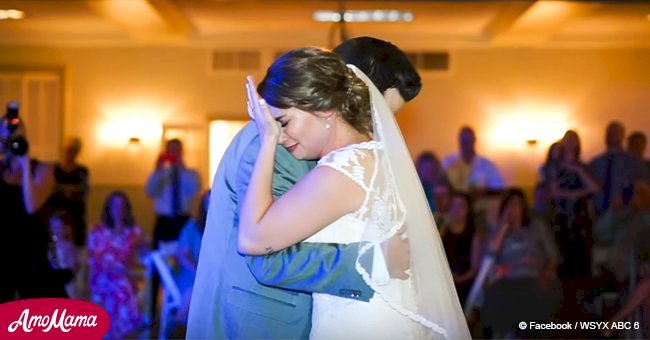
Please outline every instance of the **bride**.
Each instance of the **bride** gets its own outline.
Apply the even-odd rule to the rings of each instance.
[[[250,77],[247,84],[249,112],[256,123],[260,136],[260,150],[240,212],[238,247],[243,254],[258,255],[271,253],[300,242],[355,243],[359,245],[356,270],[376,293],[368,303],[324,294],[313,294],[313,309],[311,337],[320,339],[368,337],[377,338],[442,338],[453,339],[470,338],[439,237],[411,159],[395,120],[381,94],[362,72],[352,66],[346,66],[337,55],[315,48],[301,48],[289,52],[274,62],[257,88]],[[317,166],[288,192],[274,201],[271,190],[275,148],[278,143],[285,147],[296,159],[319,160]],[[381,249],[382,243],[397,233],[409,239],[411,251],[409,259],[399,259]],[[409,261],[411,269],[400,279],[390,278],[385,265],[392,261]]]

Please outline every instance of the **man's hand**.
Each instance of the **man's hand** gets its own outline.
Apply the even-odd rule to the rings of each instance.
[[[410,267],[410,247],[408,239],[405,233],[405,228],[403,228],[382,244],[382,249],[388,271],[391,278],[402,279],[408,279],[409,277],[407,271]]]

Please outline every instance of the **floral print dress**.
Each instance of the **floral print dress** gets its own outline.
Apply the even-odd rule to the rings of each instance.
[[[98,224],[91,232],[88,239],[91,299],[93,303],[98,304],[106,310],[110,318],[110,327],[106,337],[110,339],[123,338],[136,329],[142,320],[141,313],[138,304],[136,284],[130,276],[131,265],[138,247],[142,239],[142,231],[140,227],[136,226],[124,229],[118,233],[103,224]]]

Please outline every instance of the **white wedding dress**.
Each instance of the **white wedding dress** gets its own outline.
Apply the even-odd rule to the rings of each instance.
[[[311,339],[399,339],[422,338],[422,326],[399,312],[383,299],[380,294],[375,293],[369,302],[360,301],[327,294],[313,294],[313,307]],[[372,221],[384,221],[390,218],[388,210],[376,195],[369,194],[373,189],[374,150],[381,144],[371,141],[345,147],[334,151],[322,158],[316,166],[327,166],[344,174],[365,190],[366,196],[364,203],[357,211],[343,216],[303,242],[332,243],[345,244],[361,242],[368,233],[379,235],[384,232],[377,222],[376,226]],[[389,279],[379,246],[374,248],[372,269],[366,268],[374,280],[379,276],[384,276],[379,280],[391,280],[390,295],[400,297],[399,304],[410,309],[415,309],[413,289],[409,280],[399,280]]]

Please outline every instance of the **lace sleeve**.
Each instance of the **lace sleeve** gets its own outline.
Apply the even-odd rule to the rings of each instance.
[[[317,167],[326,166],[334,169],[345,175],[356,183],[367,192],[369,187],[371,172],[369,167],[373,165],[373,157],[374,141],[358,144],[354,144],[331,152],[325,156],[318,162]]]

